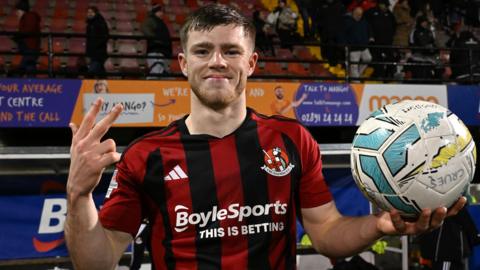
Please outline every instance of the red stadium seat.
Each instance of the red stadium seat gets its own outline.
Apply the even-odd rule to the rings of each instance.
[[[0,51],[5,52],[9,52],[13,51],[16,46],[12,39],[6,36],[0,36]],[[0,58],[2,58],[1,56]]]
[[[308,76],[309,74],[309,72],[305,64],[301,63],[291,62],[292,63],[288,63],[288,69],[287,67],[288,74],[302,76]]]
[[[265,70],[266,74],[277,75],[281,75],[286,73],[287,66],[285,65],[287,64],[276,62],[265,62]]]
[[[136,14],[132,11],[117,11],[112,18],[113,18],[118,21],[132,21],[136,16]]]
[[[132,40],[134,42],[126,42],[124,41],[120,42],[120,40],[117,44],[117,50],[119,54],[128,55],[138,55],[137,49],[136,46],[136,41]]]
[[[4,31],[17,31],[18,29],[18,19],[15,14],[8,16],[4,19],[3,28]]]
[[[293,59],[294,57],[293,53],[288,49],[284,48],[279,48],[277,49],[276,50],[276,57],[280,59]]]
[[[66,19],[68,16],[68,10],[69,10],[67,6],[56,6],[53,14],[53,18],[59,19],[60,18]]]
[[[132,35],[134,30],[134,27],[131,21],[117,21],[115,25],[115,32],[119,34],[128,35]]]
[[[73,33],[80,33],[84,34],[86,31],[86,24],[85,20],[74,20],[72,25],[71,28]]]
[[[133,58],[122,58],[121,60],[120,58],[119,66],[120,70],[126,72],[140,72],[141,70],[139,65],[137,59]]]
[[[86,44],[85,38],[72,38],[69,40],[68,47],[69,52],[74,53],[85,53],[85,48]]]
[[[118,12],[125,12],[134,13],[135,9],[135,5],[127,2],[123,2],[117,1],[116,5],[115,6],[115,10]]]
[[[67,19],[62,18],[58,18],[54,17],[50,22],[49,26],[50,32],[59,33],[64,33],[67,31],[68,27],[68,23]]]
[[[315,56],[311,54],[310,49],[309,51],[308,47],[303,46],[299,46],[297,49],[297,53],[298,57],[302,60],[317,60]]]

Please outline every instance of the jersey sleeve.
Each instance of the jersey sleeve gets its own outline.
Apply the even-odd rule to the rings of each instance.
[[[105,228],[130,233],[134,238],[137,233],[142,221],[142,205],[140,197],[139,182],[135,180],[125,161],[126,157],[124,157],[117,165],[111,180],[103,206],[101,208],[99,215],[101,223]]]
[[[322,171],[322,163],[320,151],[317,143],[306,129],[302,127],[301,130],[300,147],[301,151],[300,155],[302,160],[302,177],[300,181],[299,195],[300,199],[300,208],[309,208],[316,207],[331,201],[333,198],[325,181]]]

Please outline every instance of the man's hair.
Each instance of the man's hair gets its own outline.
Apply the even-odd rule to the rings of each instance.
[[[214,3],[216,4],[210,4],[200,8],[188,16],[184,24],[180,30],[180,39],[182,47],[185,51],[188,38],[188,33],[191,31],[211,31],[214,27],[231,25],[243,27],[246,36],[252,40],[253,48],[255,45],[255,37],[256,31],[254,25],[250,19],[240,13],[240,11],[230,6]]]
[[[99,10],[98,7],[91,5],[92,6],[88,6],[87,10],[91,10],[97,15],[99,14]]]

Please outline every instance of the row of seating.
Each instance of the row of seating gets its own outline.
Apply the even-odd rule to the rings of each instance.
[[[44,27],[43,32],[85,33],[85,10],[90,5],[97,5],[109,24],[111,35],[142,35],[139,29],[141,22],[152,4],[149,0],[103,1],[91,0],[83,1],[51,0],[36,0],[34,6],[41,6],[46,7],[42,15]],[[289,49],[276,48],[276,56],[269,58],[274,62],[268,62],[261,64],[257,67],[257,74],[281,74],[308,75],[312,72],[318,75],[321,64],[275,63],[276,59],[285,60],[297,59],[313,61],[317,59],[306,46],[296,46],[294,54]],[[165,21],[174,39],[173,50],[174,55],[178,54],[181,49],[177,41],[179,30],[189,12],[199,6],[206,4],[209,0],[160,0],[160,2],[169,2],[165,6]],[[111,39],[108,44],[108,53],[112,55],[141,56],[146,54],[146,40]],[[81,54],[85,52],[85,38],[64,38],[54,37],[51,50],[54,54],[65,53]],[[106,64],[107,71],[145,71],[146,63],[145,58],[124,58],[110,57]],[[78,67],[82,59],[75,56],[54,56],[53,69],[68,69],[72,70]],[[247,0],[235,2],[220,0],[219,2],[234,4],[244,12],[253,13],[254,8],[262,8],[260,1],[254,0]],[[0,20],[0,24],[5,30],[14,31],[18,28],[18,19],[9,15]],[[3,35],[0,39],[0,51],[15,51],[15,44]],[[9,55],[1,64],[10,70],[18,65],[20,56]],[[39,69],[47,66],[48,57],[40,57],[39,62]],[[48,41],[45,37],[42,41],[42,52],[48,52]],[[13,11],[13,1],[7,0],[8,2],[4,11]],[[57,14],[56,10],[60,10],[66,14]],[[172,72],[179,72],[173,65]],[[262,54],[262,60],[269,57]]]

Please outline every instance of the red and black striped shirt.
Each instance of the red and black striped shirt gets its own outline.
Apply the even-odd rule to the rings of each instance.
[[[157,269],[295,269],[296,227],[296,218],[300,208],[311,208],[331,201],[332,197],[324,181],[321,169],[321,159],[318,145],[305,128],[295,121],[278,117],[267,117],[249,109],[246,119],[238,129],[228,136],[218,138],[208,135],[190,135],[186,126],[184,118],[174,122],[163,130],[145,135],[134,142],[125,150],[119,163],[104,204],[100,212],[100,218],[104,227],[129,233],[135,236],[143,218],[148,218],[152,227],[152,246],[154,263]]]

